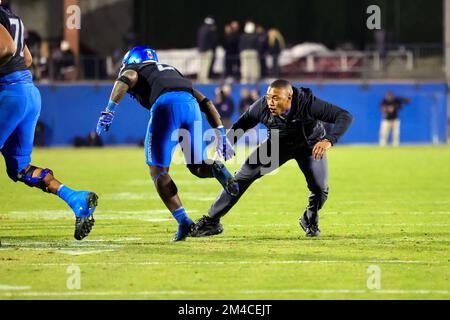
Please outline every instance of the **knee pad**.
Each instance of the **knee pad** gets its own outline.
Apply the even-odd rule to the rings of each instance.
[[[158,192],[162,197],[166,198],[170,198],[174,196],[178,193],[178,190],[175,184],[168,174],[167,172],[161,172],[153,178],[154,183]]]
[[[53,171],[49,169],[40,169],[42,170],[39,175],[40,176],[34,177],[33,178],[33,173],[40,168],[35,167],[30,165],[30,166],[25,169],[17,175],[17,177],[15,181],[19,181],[24,183],[28,186],[31,187],[35,187],[40,189],[48,193],[49,191],[44,181],[45,178],[49,175],[53,175]]]

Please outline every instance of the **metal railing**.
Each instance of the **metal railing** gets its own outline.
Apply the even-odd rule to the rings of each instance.
[[[291,78],[295,77],[336,78],[368,78],[380,76],[386,76],[386,70],[393,67],[403,75],[414,77],[416,72],[420,70],[431,77],[441,77],[443,73],[443,46],[439,44],[419,44],[417,45],[407,45],[387,46],[384,52],[377,51],[373,46],[369,46],[365,51],[332,51],[311,53],[298,57],[284,53],[280,58],[280,62],[288,62],[279,65],[279,74],[273,75],[272,70],[272,59],[268,57],[265,62],[267,72],[265,76],[270,77],[274,76]],[[42,80],[56,81],[60,80],[110,80],[115,78],[122,62],[110,57],[88,56],[80,56],[75,73],[67,79],[59,75],[60,72],[50,58],[44,66],[40,66],[38,70],[46,70],[46,72],[40,72]],[[200,55],[194,57],[182,58],[175,56],[169,56],[166,62],[175,66],[187,76],[195,80],[201,63]],[[229,76],[226,71],[224,54],[217,55],[212,74],[213,80],[222,80]],[[234,79],[239,81],[239,70],[234,70]],[[238,56],[230,58],[238,60]],[[422,61],[432,61],[426,64]],[[257,63],[262,63],[259,58]]]

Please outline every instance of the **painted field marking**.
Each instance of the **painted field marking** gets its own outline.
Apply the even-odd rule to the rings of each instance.
[[[314,264],[394,264],[423,264],[427,265],[431,264],[435,265],[446,264],[450,265],[450,261],[404,260],[267,260],[261,261],[256,261],[176,261],[172,262],[166,261],[150,261],[128,262],[80,262],[79,265],[102,266],[148,266],[171,265],[220,265],[224,266],[229,265],[281,265]],[[26,266],[40,266],[57,267],[70,265],[67,263],[27,263]]]
[[[310,294],[371,294],[402,295],[408,294],[419,295],[449,295],[449,290],[429,290],[425,289],[409,290],[375,290],[341,289],[293,289],[279,290],[263,289],[261,290],[231,290],[221,291],[217,290],[205,291],[175,290],[149,291],[128,292],[126,291],[96,292],[77,291],[65,292],[0,292],[0,296],[14,297],[15,296],[48,297],[52,297],[59,296],[63,297],[74,296],[147,296],[170,295],[217,295],[230,294],[234,295],[277,294],[293,294],[297,293]]]
[[[20,286],[10,285],[0,284],[0,291],[3,290],[15,291],[16,290],[30,290],[31,288],[31,286]]]
[[[113,250],[72,250],[68,250],[65,249],[61,250],[55,250],[54,252],[58,253],[63,254],[74,256],[83,255],[94,254],[106,252],[112,252],[116,250]]]

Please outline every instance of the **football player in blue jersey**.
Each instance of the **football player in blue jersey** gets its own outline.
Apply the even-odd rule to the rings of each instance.
[[[127,92],[143,106],[150,111],[150,118],[145,143],[146,161],[150,169],[150,173],[160,197],[178,223],[178,230],[173,241],[183,241],[189,234],[194,223],[188,216],[179,197],[177,188],[169,173],[173,151],[179,140],[176,133],[180,128],[188,131],[190,143],[187,147],[185,142],[182,147],[187,166],[191,173],[200,178],[216,178],[230,196],[237,196],[239,192],[239,186],[221,161],[207,160],[203,132],[194,132],[195,125],[201,124],[202,119],[201,112],[205,113],[209,124],[216,129],[217,142],[217,153],[226,160],[233,156],[234,152],[227,138],[219,114],[211,101],[192,87],[192,83],[187,79],[173,66],[159,63],[156,52],[148,47],[140,46],[132,49],[124,56],[122,68],[112,90],[109,102],[105,110],[101,115],[97,125],[97,133],[100,134],[104,131],[108,131],[114,118],[115,109]]]
[[[56,194],[68,204],[74,212],[76,217],[74,238],[81,240],[89,234],[94,224],[93,214],[97,204],[97,196],[94,192],[72,190],[55,179],[52,170],[40,168],[31,164],[31,157],[35,127],[40,114],[41,106],[41,99],[39,91],[33,84],[32,75],[28,69],[32,63],[32,57],[29,50],[24,42],[24,26],[22,20],[16,15],[2,6],[0,1],[0,150],[5,160],[8,175],[14,182],[21,182],[29,186],[38,188],[48,193]]]

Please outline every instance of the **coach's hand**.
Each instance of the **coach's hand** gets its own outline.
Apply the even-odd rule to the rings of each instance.
[[[313,149],[312,154],[315,160],[321,160],[327,151],[332,147],[332,143],[330,141],[326,140],[322,140],[317,143],[316,144]]]
[[[97,125],[96,132],[99,136],[104,130],[105,132],[109,131],[109,129],[111,125],[114,118],[114,112],[109,112],[103,111],[105,112],[102,112]]]
[[[232,145],[228,139],[226,135],[226,130],[222,127],[218,127],[217,130],[218,144],[217,142],[216,150],[219,156],[223,158],[225,161],[230,159],[234,157],[235,153],[235,152]]]

